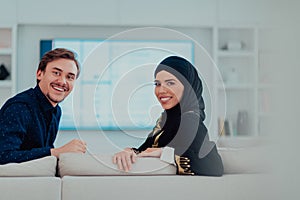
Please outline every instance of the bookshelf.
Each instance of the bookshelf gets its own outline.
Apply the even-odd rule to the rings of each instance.
[[[218,103],[218,127],[219,133],[223,136],[235,137],[238,136],[256,136],[260,135],[260,122],[262,118],[266,118],[267,115],[264,111],[268,103],[265,96],[263,95],[268,84],[260,84],[260,80],[262,76],[258,64],[258,43],[257,28],[254,26],[219,26],[215,28],[215,60],[221,76],[217,81],[217,91],[218,101],[226,99],[225,108],[221,108],[222,104]],[[225,116],[221,115],[225,109]]]
[[[16,81],[16,73],[15,68],[16,64],[15,59],[16,61],[16,26],[0,26],[0,66],[5,67],[5,71],[2,67],[1,73],[0,88],[1,95],[0,98],[0,105],[2,106],[5,101],[15,93]],[[8,76],[3,76],[5,75],[4,71],[8,72]]]

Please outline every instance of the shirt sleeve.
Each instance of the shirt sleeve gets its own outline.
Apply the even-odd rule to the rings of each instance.
[[[35,159],[50,155],[50,147],[42,148],[44,147],[38,148],[29,148],[23,146],[23,141],[27,134],[27,130],[30,123],[33,119],[32,119],[30,111],[26,104],[22,103],[13,103],[2,108],[0,115],[0,164],[12,163],[13,162],[17,163]]]
[[[162,153],[160,159],[161,160],[167,163],[174,165],[176,165],[175,162],[174,148],[170,147],[165,147],[163,148],[162,149]]]

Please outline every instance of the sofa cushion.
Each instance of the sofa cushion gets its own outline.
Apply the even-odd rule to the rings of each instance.
[[[194,200],[198,199],[211,200],[227,200],[226,182],[224,177],[189,176],[167,175],[169,176],[82,176],[64,176],[62,179],[62,200],[81,200],[85,199],[94,200],[129,200],[133,199],[150,200],[156,199],[167,200]]]
[[[137,158],[136,163],[132,165],[132,169],[128,172],[125,172],[117,169],[117,167],[112,161],[112,155],[93,155],[89,154],[69,153],[60,154],[58,166],[59,174],[62,177],[68,175],[80,176],[81,175],[165,175],[176,174],[176,167],[162,161],[158,158]]]
[[[61,189],[62,185],[61,182],[61,178],[57,177],[0,177],[0,195],[1,193],[0,199],[3,200],[61,200]]]
[[[55,176],[56,172],[57,158],[53,156],[48,156],[42,158],[29,161],[20,163],[11,163],[3,165],[0,165],[0,177],[14,177],[45,176]]]
[[[224,167],[224,174],[235,174],[256,173],[263,173],[268,171],[269,170],[269,166],[266,157],[266,149],[259,147],[237,148],[220,148],[219,146],[218,151],[222,159]]]

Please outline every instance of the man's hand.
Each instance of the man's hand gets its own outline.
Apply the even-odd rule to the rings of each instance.
[[[49,151],[51,151],[51,155],[54,156],[59,157],[59,154],[64,153],[70,152],[79,153],[85,153],[86,151],[86,143],[84,141],[77,139],[73,139],[73,140],[61,147],[57,148],[53,148]]]
[[[113,156],[113,163],[118,165],[119,170],[123,170],[127,172],[132,169],[131,168],[132,164],[136,162],[136,158],[137,156],[135,152],[130,148],[127,148],[122,151],[117,153]]]

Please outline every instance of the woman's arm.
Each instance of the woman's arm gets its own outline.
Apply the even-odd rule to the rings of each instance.
[[[136,149],[134,147],[134,150],[138,151],[136,152],[141,152],[146,150],[147,148],[151,148],[154,142],[154,140],[153,136],[161,132],[162,124],[161,126],[162,120],[162,116],[164,114],[161,114],[161,116],[157,119],[156,124],[152,130],[148,135],[147,139],[145,141],[140,147]]]
[[[218,176],[223,176],[223,166],[221,158],[216,149],[215,143],[209,141],[206,126],[200,121],[199,123],[199,117],[192,113],[183,115],[180,127],[174,139],[169,143],[167,147],[159,148],[148,148],[139,154],[138,156],[143,157],[157,157],[166,162],[172,164],[176,164],[177,168],[177,174],[184,175],[195,175]]]
[[[138,148],[126,148],[122,151],[117,153],[113,156],[113,163],[118,165],[118,168],[121,170],[128,171],[130,170],[133,163],[135,163],[137,154],[144,151],[150,147],[152,147],[153,141],[153,136],[158,130],[159,132],[161,128],[160,125],[161,121],[161,117],[157,120],[156,125],[150,133],[149,133],[147,138],[143,144]]]

